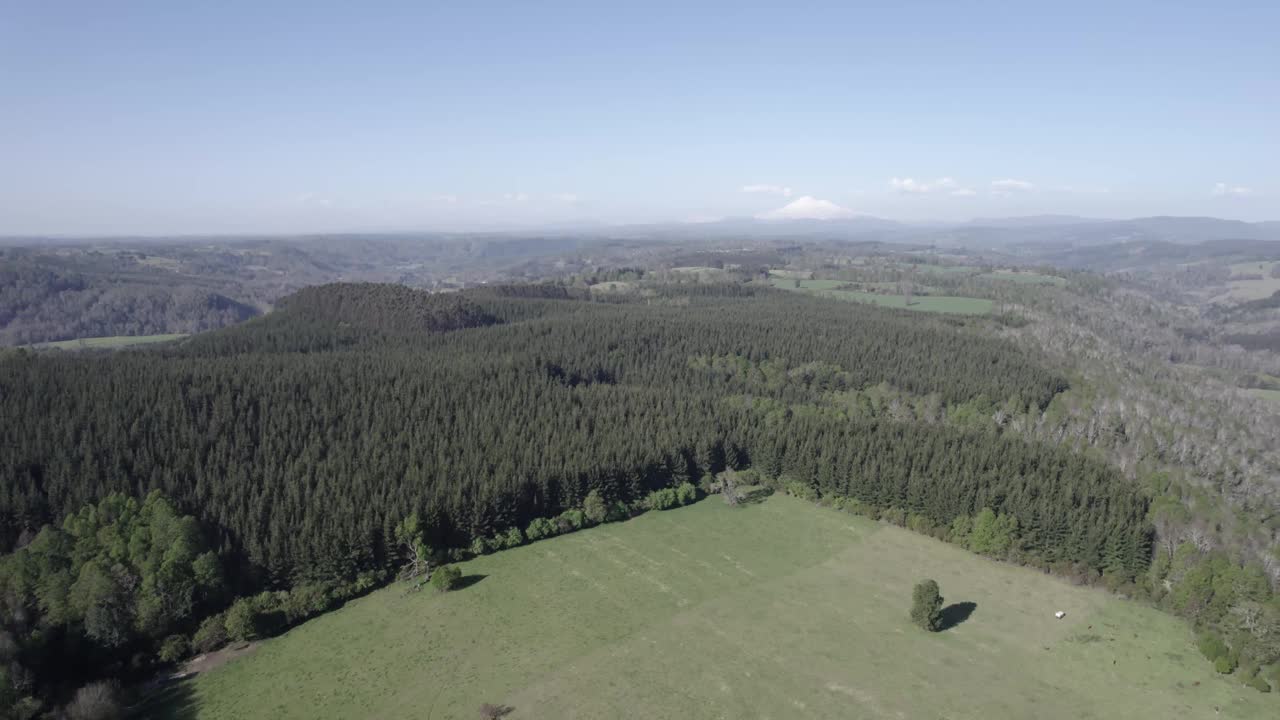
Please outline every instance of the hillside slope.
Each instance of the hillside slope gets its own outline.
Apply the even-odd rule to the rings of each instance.
[[[1172,617],[1025,569],[999,564],[902,530],[775,495],[759,505],[729,508],[716,499],[510,550],[463,564],[472,585],[446,595],[390,587],[265,643],[254,653],[172,690],[159,717],[222,718],[475,717],[482,702],[513,707],[508,718],[849,718],[1145,718],[1192,717],[1259,718],[1275,712],[1275,700],[1215,675],[1191,644],[1189,631]],[[907,615],[912,584],[925,577],[937,579],[960,624],[936,635],[911,627]]]

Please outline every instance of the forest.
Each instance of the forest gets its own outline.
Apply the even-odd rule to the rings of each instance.
[[[28,687],[37,697],[55,697],[89,676],[69,665],[65,676],[46,673],[67,648],[32,630],[49,623],[102,648],[148,648],[153,655],[197,634],[203,618],[237,597],[318,587],[323,597],[348,596],[394,569],[402,559],[394,528],[410,515],[422,518],[424,540],[440,553],[465,554],[477,539],[497,537],[581,506],[589,495],[637,511],[655,491],[698,483],[727,469],[747,469],[801,494],[841,498],[942,529],[985,510],[1016,519],[1021,553],[1131,579],[1147,569],[1151,539],[1145,496],[1103,464],[1063,450],[963,427],[848,416],[822,409],[841,394],[884,383],[945,409],[976,402],[1025,412],[1046,407],[1068,382],[1011,344],[965,331],[964,321],[924,319],[734,284],[668,286],[657,296],[597,303],[556,285],[506,286],[440,295],[393,286],[337,284],[300,291],[263,318],[189,339],[173,347],[95,354],[10,352],[0,363],[3,444],[0,538],[13,553],[3,566],[9,603],[35,622],[10,627],[22,668],[43,668]],[[95,603],[81,599],[78,613],[51,613],[31,552],[53,542],[48,524],[76,535],[69,518],[110,497],[170,504],[197,527],[187,568],[209,547],[218,561],[182,577],[219,577],[216,588],[191,579],[189,600],[148,626],[141,608],[110,605],[132,620],[130,635],[105,642],[88,625]],[[140,588],[147,564],[107,550],[108,561],[86,562],[96,549],[55,562],[63,591],[78,598],[85,573],[113,568],[121,588]]]

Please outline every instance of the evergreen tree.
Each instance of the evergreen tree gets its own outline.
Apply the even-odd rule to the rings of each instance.
[[[912,622],[923,629],[933,632],[940,630],[942,622],[942,605],[943,601],[938,584],[932,578],[917,583],[913,589],[912,604],[910,615]]]

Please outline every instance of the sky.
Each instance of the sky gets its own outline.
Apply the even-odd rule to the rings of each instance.
[[[1206,215],[1255,221],[1280,219],[1280,2],[1269,1],[769,3],[368,2],[0,2],[0,234],[95,235],[514,229],[577,225],[709,221],[724,217],[837,218],[862,214],[908,221],[942,221],[1050,213],[1106,217]]]

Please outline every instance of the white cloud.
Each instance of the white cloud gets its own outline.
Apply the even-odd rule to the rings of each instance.
[[[460,199],[458,195],[450,193],[445,193],[432,196],[432,201],[450,205],[455,205],[459,203]]]
[[[503,199],[509,202],[519,202],[521,203],[529,201],[529,197],[527,193],[522,192],[510,193],[511,192],[503,194]]]
[[[1013,179],[992,180],[991,186],[994,193],[1006,195],[1016,192],[1024,192],[1033,190],[1036,186],[1028,181]]]
[[[925,193],[929,191],[927,185],[917,182],[911,178],[900,178],[894,177],[889,182],[891,188],[899,192],[906,193]]]
[[[575,193],[556,193],[551,195],[551,198],[556,201],[569,204],[577,204],[581,198]]]
[[[790,198],[794,191],[789,187],[767,184],[754,184],[743,186],[740,190],[745,193],[757,193],[779,195],[785,198]]]
[[[335,201],[332,197],[324,196],[311,192],[303,192],[295,195],[293,199],[298,204],[310,208],[330,208],[335,206]]]
[[[1235,196],[1240,197],[1255,195],[1254,189],[1242,186],[1231,186],[1226,183],[1218,182],[1213,187],[1211,194],[1218,197]]]
[[[799,219],[829,220],[853,217],[858,213],[827,200],[818,199],[811,196],[802,196],[780,208],[757,215],[758,219],[792,220]]]
[[[918,181],[912,178],[903,178],[893,177],[889,182],[891,189],[904,194],[927,194],[937,192],[945,192],[951,195],[962,197],[976,194],[973,190],[962,187],[953,179],[949,177],[944,177],[929,181]]]

